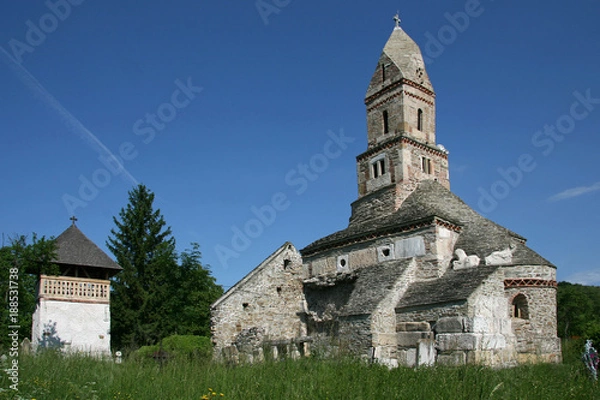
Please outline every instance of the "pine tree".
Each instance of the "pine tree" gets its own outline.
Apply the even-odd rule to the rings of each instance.
[[[163,338],[173,334],[210,336],[210,304],[220,297],[223,291],[211,275],[209,269],[200,263],[201,255],[198,245],[194,243],[191,250],[184,251],[178,258],[175,248],[175,240],[160,211],[153,209],[154,194],[142,185],[129,192],[129,204],[119,213],[120,221],[113,217],[116,227],[111,232],[107,245],[123,269],[113,280],[113,292],[111,296],[111,340],[114,348],[135,348],[156,343]]]
[[[129,192],[129,204],[119,212],[120,221],[113,217],[117,229],[112,229],[107,245],[116,258],[117,262],[124,270],[114,277],[111,304],[111,340],[116,347],[128,346],[134,348],[155,343],[165,334],[163,328],[169,313],[164,308],[164,302],[168,300],[168,295],[162,286],[168,282],[168,271],[176,268],[175,240],[160,211],[153,209],[154,194],[143,185],[140,185]]]

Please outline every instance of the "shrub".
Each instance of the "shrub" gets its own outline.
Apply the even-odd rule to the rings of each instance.
[[[195,359],[210,360],[212,357],[212,344],[210,338],[202,336],[188,335],[172,335],[162,340],[162,350],[168,358],[180,358]],[[159,356],[161,349],[161,344],[149,346],[144,346],[137,350],[136,355],[142,358],[149,358]]]

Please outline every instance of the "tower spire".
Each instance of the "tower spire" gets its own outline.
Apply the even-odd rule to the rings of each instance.
[[[448,160],[447,152],[436,146],[435,117],[435,93],[426,71],[425,64],[420,48],[400,26],[400,17],[397,13],[394,17],[396,25],[383,49],[365,96],[365,103],[367,115],[367,151],[357,156],[358,198],[352,205],[351,224],[363,222],[373,218],[393,214],[422,180],[435,180],[449,189]]]

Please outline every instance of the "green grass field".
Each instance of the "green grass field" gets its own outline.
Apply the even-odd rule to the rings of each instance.
[[[599,386],[589,379],[582,363],[574,362],[557,365],[535,365],[497,370],[473,366],[452,368],[444,367],[414,369],[400,368],[390,370],[380,365],[370,365],[349,359],[329,360],[305,359],[228,367],[224,365],[183,360],[170,361],[161,366],[153,361],[127,361],[121,364],[81,357],[64,357],[50,352],[35,357],[29,356],[20,358],[18,392],[8,389],[10,384],[5,373],[0,379],[0,399],[166,399],[195,399],[212,398],[235,399],[542,399],[600,399]]]

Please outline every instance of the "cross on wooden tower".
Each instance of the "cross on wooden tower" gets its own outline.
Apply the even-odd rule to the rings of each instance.
[[[79,220],[74,216],[73,216],[69,219],[72,221],[72,225],[74,226],[76,221]]]

